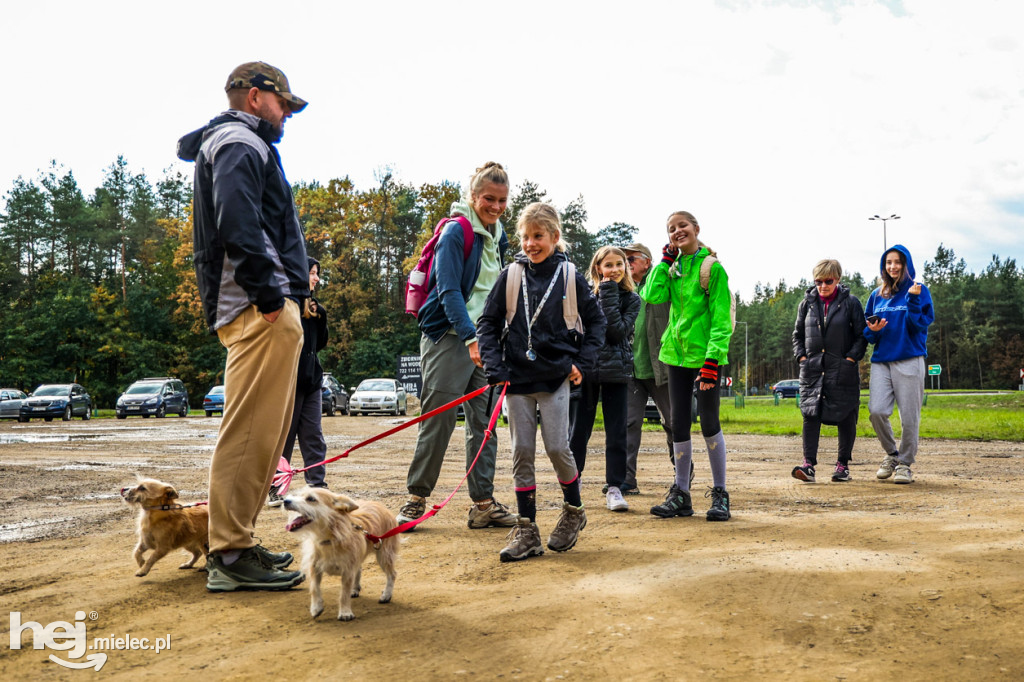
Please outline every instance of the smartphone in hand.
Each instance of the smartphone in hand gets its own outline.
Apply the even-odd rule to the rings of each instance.
[[[878,322],[881,318],[877,315],[871,315],[867,317],[866,318],[867,322],[871,324],[874,324]]]

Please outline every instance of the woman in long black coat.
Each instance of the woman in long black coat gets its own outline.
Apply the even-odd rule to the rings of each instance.
[[[814,284],[800,303],[792,337],[794,354],[800,364],[800,406],[803,417],[803,465],[794,468],[791,475],[800,480],[814,483],[821,424],[837,425],[839,441],[838,461],[831,480],[838,482],[850,480],[849,464],[855,440],[860,400],[860,380],[858,364],[867,350],[863,330],[866,324],[861,302],[839,283],[842,272],[839,261],[828,259],[819,262],[813,270]]]

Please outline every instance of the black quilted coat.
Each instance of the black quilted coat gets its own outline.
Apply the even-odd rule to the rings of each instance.
[[[829,307],[827,319],[824,314],[824,307],[815,287],[808,289],[805,299],[799,304],[797,318],[792,337],[795,358],[807,357],[800,365],[800,409],[805,416],[818,418],[825,424],[836,424],[849,414],[850,410],[859,409],[860,389],[859,362],[866,352],[866,341],[863,334],[865,320],[861,303],[844,285],[838,285],[838,294]]]
[[[640,310],[641,300],[636,293],[623,290],[617,282],[602,282],[599,286],[599,298],[607,323],[605,335],[605,343],[599,351],[599,360],[595,374],[591,376],[597,383],[626,383],[631,379],[633,372],[633,355],[632,342],[634,334],[634,326]]]

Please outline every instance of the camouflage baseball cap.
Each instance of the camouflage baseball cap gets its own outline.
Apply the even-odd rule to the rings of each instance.
[[[247,62],[235,68],[231,73],[225,87],[225,91],[241,88],[247,89],[253,87],[258,89],[277,93],[287,101],[292,112],[297,113],[303,110],[307,106],[307,102],[291,93],[287,78],[282,71],[264,62]]]

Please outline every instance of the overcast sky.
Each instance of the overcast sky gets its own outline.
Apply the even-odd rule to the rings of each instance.
[[[375,171],[389,165],[405,183],[464,181],[486,159],[502,162],[515,183],[536,181],[559,208],[582,193],[593,230],[617,221],[633,224],[655,253],[664,242],[664,220],[672,210],[687,209],[700,219],[703,239],[717,249],[735,290],[749,301],[757,282],[799,281],[820,258],[837,257],[846,270],[875,276],[883,243],[882,224],[866,220],[873,214],[902,216],[888,223],[888,242],[907,245],[921,270],[942,242],[979,272],[995,253],[1024,265],[1024,7],[1016,0],[695,0],[655,2],[453,2],[103,2],[6,3],[0,33],[7,97],[3,122],[7,135],[0,158],[0,192],[6,194],[17,175],[32,178],[54,158],[73,171],[88,195],[119,153],[154,180],[169,166],[192,170],[174,158],[176,140],[226,107],[223,85],[234,65],[262,59],[286,71],[295,93],[311,104],[288,122],[280,150],[291,182],[350,176],[361,189],[372,185]]]

